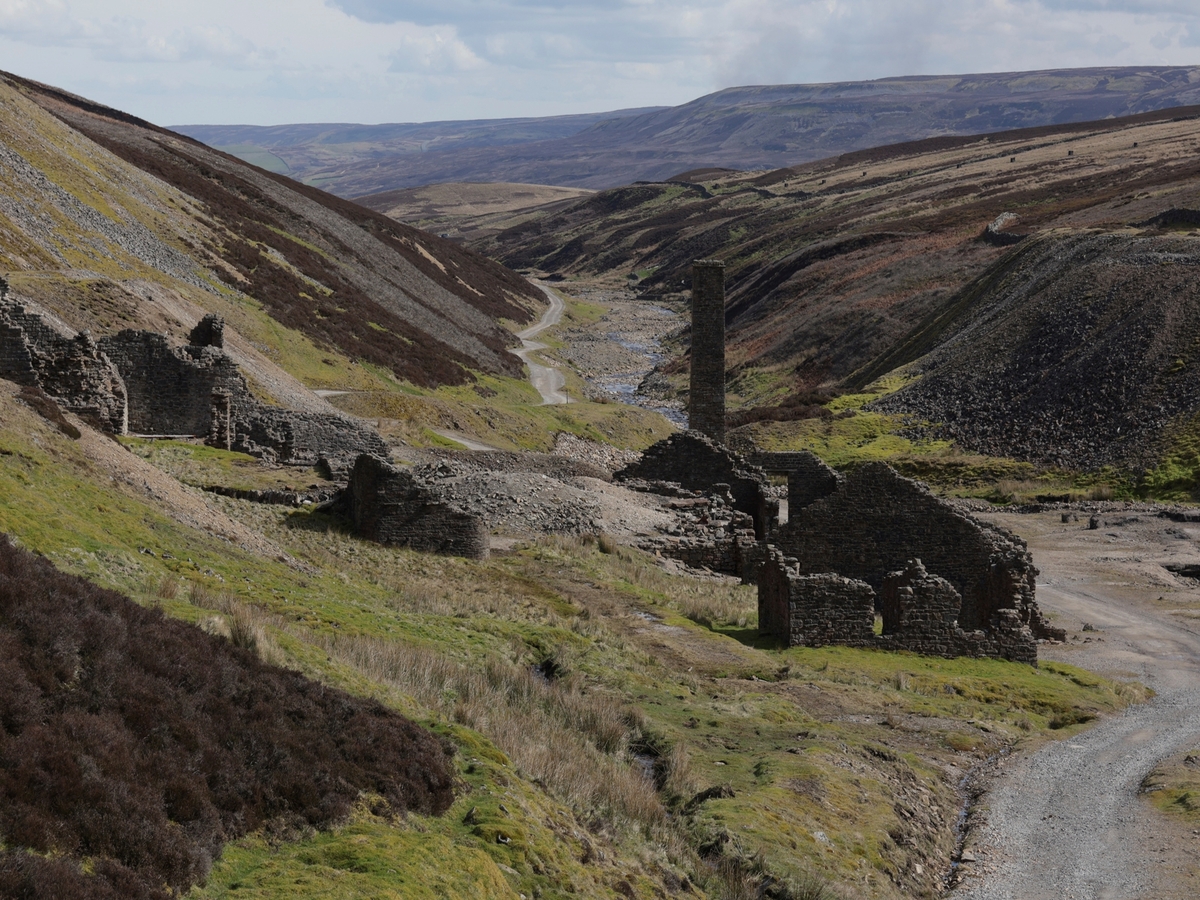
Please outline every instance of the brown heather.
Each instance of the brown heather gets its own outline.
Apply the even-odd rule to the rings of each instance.
[[[323,827],[344,818],[363,791],[380,796],[391,811],[443,812],[453,800],[447,745],[414,723],[379,705],[260,662],[252,650],[255,625],[234,612],[233,631],[242,633],[241,648],[76,577],[61,574],[47,561],[0,541],[0,717],[0,897],[165,898],[203,881],[224,843],[269,823],[286,828]]]

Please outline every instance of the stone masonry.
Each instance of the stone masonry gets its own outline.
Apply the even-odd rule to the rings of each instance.
[[[788,504],[789,516],[794,511],[802,509],[838,490],[842,476],[809,451],[792,452],[765,452],[753,454],[747,458],[750,463],[768,473],[786,475],[788,483]]]
[[[688,490],[707,493],[717,484],[728,484],[735,509],[752,517],[756,534],[761,538],[765,537],[769,522],[773,517],[774,510],[767,495],[768,482],[763,472],[750,465],[741,455],[721,445],[696,429],[675,433],[647,449],[640,460],[616,472],[613,479],[620,481],[672,482]]]
[[[689,406],[689,427],[705,434],[718,443],[725,443],[725,314],[724,262],[715,260],[700,260],[693,263],[691,350]]]
[[[795,558],[798,571],[804,574],[831,572],[864,581],[880,591],[887,573],[903,569],[910,559],[922,559],[929,570],[947,580],[963,599],[958,619],[964,630],[987,628],[996,612],[1008,609],[1016,610],[1023,625],[1028,625],[1035,637],[1063,639],[1063,633],[1046,623],[1034,599],[1037,570],[1024,542],[1011,533],[972,518],[929,492],[924,485],[901,476],[884,463],[868,463],[845,475],[834,492],[802,508],[789,511],[789,522],[777,531],[774,542],[785,556]]]
[[[405,546],[414,550],[481,559],[489,554],[489,536],[484,519],[466,513],[443,501],[433,489],[413,476],[370,454],[359,455],[353,467],[345,497],[349,515],[357,535],[386,545]]]
[[[126,433],[128,405],[125,384],[117,368],[87,332],[75,334],[38,308],[9,299],[0,300],[0,377],[28,386],[40,388],[63,408],[76,414],[103,430],[117,434]]]
[[[951,658],[959,656],[996,657],[1037,665],[1037,640],[1014,608],[995,611],[986,629],[963,630],[956,621],[962,598],[949,582],[926,571],[920,560],[910,560],[903,570],[887,574],[878,606],[884,621],[883,634],[875,635],[873,628],[877,606],[877,594],[868,583],[831,573],[801,574],[795,561],[774,550],[759,570],[759,626],[761,633],[779,636],[790,646],[820,646],[832,644],[897,651],[908,651]]]
[[[220,316],[206,315],[191,332],[189,345],[175,347],[163,335],[131,329],[94,341],[88,333],[73,334],[46,311],[5,298],[0,304],[0,377],[43,390],[61,406],[109,432],[202,437],[214,446],[244,452],[284,465],[313,465],[323,460],[333,474],[346,474],[359,453],[387,454],[387,444],[365,424],[337,413],[315,414],[268,406],[255,399],[236,363],[224,350],[224,323]]]
[[[146,331],[128,329],[100,340],[100,347],[124,377],[129,399],[129,430],[138,434],[207,436],[211,429],[212,396],[216,390],[228,395],[235,409],[252,400],[245,381],[236,364],[223,350],[214,347],[191,345],[180,347],[172,346],[164,335]]]
[[[675,559],[694,569],[741,575],[753,564],[758,547],[751,516],[735,510],[728,484],[715,484],[708,496],[673,499],[666,506],[676,513],[676,523],[668,528],[665,535],[643,537],[636,543],[639,548],[656,555]]]

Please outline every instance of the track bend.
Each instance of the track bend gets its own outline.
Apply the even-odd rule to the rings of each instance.
[[[548,298],[550,305],[537,324],[517,333],[522,342],[522,349],[514,351],[529,368],[531,382],[543,399],[542,405],[561,405],[569,402],[568,396],[563,389],[565,385],[565,376],[558,368],[537,363],[532,360],[532,355],[538,351],[546,349],[546,345],[530,339],[560,321],[564,308],[563,300],[550,288],[538,282],[533,282]]]
[[[1028,538],[1045,581],[1038,584],[1039,603],[1072,631],[1090,622],[1103,640],[1080,647],[1068,644],[1062,650],[1062,659],[1112,674],[1134,675],[1157,692],[1155,697],[1070,738],[1047,745],[1032,754],[1008,757],[985,799],[984,823],[968,842],[978,861],[969,865],[965,883],[954,892],[958,900],[1105,900],[1200,896],[1199,840],[1137,797],[1141,782],[1161,760],[1194,747],[1200,739],[1200,635],[1193,630],[1195,619],[1187,619],[1160,605],[1167,582],[1160,566],[1146,565],[1137,552],[1155,554],[1154,542],[1122,532],[1120,541],[1143,542],[1123,556],[1088,557],[1080,535],[1046,533]],[[1021,521],[1003,522],[1021,532]]]

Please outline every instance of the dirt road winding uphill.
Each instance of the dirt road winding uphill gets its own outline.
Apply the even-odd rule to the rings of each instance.
[[[1101,530],[1086,531],[1081,523],[1060,524],[1058,513],[997,517],[1027,538],[1040,569],[1039,603],[1073,634],[1073,641],[1042,653],[1110,675],[1133,676],[1155,690],[1155,698],[1078,735],[1006,761],[983,803],[983,823],[967,841],[976,861],[964,864],[965,883],[956,893],[960,900],[1136,898],[1193,898],[1200,892],[1200,837],[1160,813],[1138,796],[1143,780],[1160,761],[1200,743],[1200,591],[1162,568],[1166,562],[1192,562],[1200,529],[1179,527],[1152,515],[1111,515]],[[1093,625],[1094,633],[1081,635],[1084,622]]]

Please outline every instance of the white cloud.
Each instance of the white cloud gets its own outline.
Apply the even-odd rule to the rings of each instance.
[[[179,4],[157,0],[0,0],[0,65],[161,122],[389,121],[551,114],[681,102],[735,84],[841,81],[911,74],[940,74],[1103,65],[1191,64],[1200,41],[1200,7],[1192,0],[689,0],[222,0]]]

